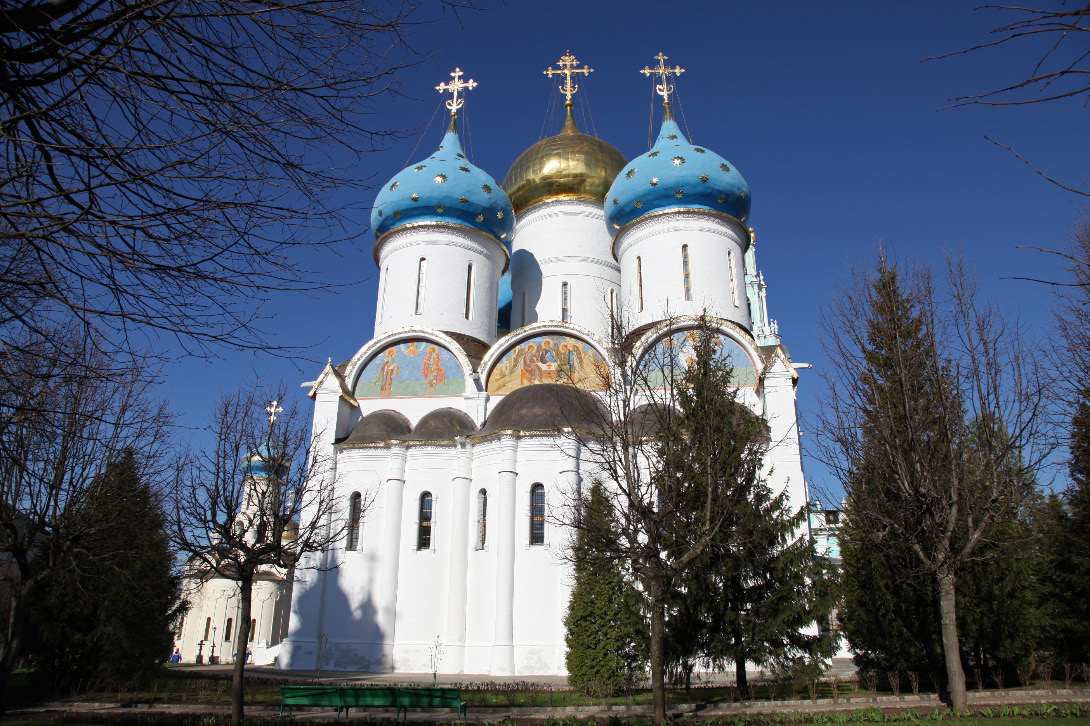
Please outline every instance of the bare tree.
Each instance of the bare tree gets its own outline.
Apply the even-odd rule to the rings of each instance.
[[[819,454],[846,485],[846,513],[853,526],[876,552],[912,552],[918,568],[932,578],[938,590],[943,651],[953,709],[965,711],[966,687],[956,618],[958,577],[968,562],[983,555],[981,544],[1003,537],[1003,523],[1012,518],[1035,487],[1034,475],[1048,452],[1045,409],[1048,390],[1035,350],[1025,341],[1017,325],[1003,315],[994,303],[982,301],[960,259],[949,260],[945,297],[939,298],[928,267],[890,263],[883,258],[872,273],[855,271],[821,319],[823,344],[831,362],[819,411]]]
[[[0,564],[0,581],[6,601],[6,621],[0,631],[0,711],[5,704],[8,680],[20,648],[28,598],[55,574],[72,564],[74,553],[90,554],[82,546],[93,538],[118,542],[119,538],[103,538],[101,533],[123,525],[123,507],[110,507],[109,498],[117,493],[103,473],[130,451],[137,462],[154,464],[140,472],[142,479],[155,484],[158,464],[163,460],[171,421],[164,407],[148,400],[146,371],[130,362],[120,367],[97,350],[77,329],[49,328],[48,338],[31,333],[0,355]],[[93,555],[108,563],[112,553],[98,548]]]
[[[963,54],[982,52],[988,49],[1018,45],[1029,49],[1039,57],[1027,77],[1014,79],[1004,86],[980,93],[950,98],[952,107],[979,104],[993,106],[1016,106],[1083,97],[1090,103],[1090,51],[1086,43],[1090,33],[1090,2],[1060,0],[1061,7],[1044,8],[991,4],[976,8],[1007,13],[1010,20],[990,30],[995,39],[924,60],[941,59]],[[994,144],[1009,151],[1046,180],[1067,191],[1083,196],[1090,196],[1090,191],[1062,183],[1042,170],[1009,146],[988,138]]]
[[[347,174],[346,164],[398,133],[375,119],[382,103],[398,91],[402,73],[416,58],[405,34],[438,9],[461,8],[471,0],[311,0],[0,0],[0,291],[0,319],[12,330],[35,326],[27,307],[58,311],[115,336],[112,341],[125,346],[131,335],[172,337],[190,352],[214,346],[267,348],[260,330],[260,303],[279,290],[329,290],[328,282],[300,266],[298,247],[334,242],[344,221],[346,208],[329,202],[337,189],[361,190],[365,183]],[[18,337],[0,327],[9,346]]]
[[[286,574],[300,567],[318,568],[324,566],[307,555],[326,551],[343,535],[348,523],[336,498],[332,463],[311,453],[308,421],[304,410],[296,404],[284,402],[287,387],[282,384],[277,389],[245,389],[232,396],[224,396],[213,412],[208,426],[211,442],[207,448],[190,451],[178,464],[174,506],[175,541],[189,559],[189,576],[202,580],[209,577],[221,577],[238,582],[240,603],[234,647],[235,660],[232,688],[232,718],[237,721],[243,718],[244,655],[249,637],[253,581],[259,573],[272,571]]]
[[[705,317],[687,323],[689,351],[671,344],[656,344],[637,361],[632,354],[637,335],[630,334],[617,315],[612,317],[612,374],[602,369],[600,401],[568,412],[571,420],[569,437],[578,438],[591,479],[600,481],[612,517],[581,517],[582,500],[573,501],[562,516],[563,522],[596,555],[622,564],[636,578],[650,621],[650,660],[655,724],[665,720],[665,649],[667,601],[685,573],[700,564],[711,548],[730,549],[742,535],[738,513],[744,509],[742,502],[761,475],[761,462],[767,441],[761,429],[743,424],[750,420],[739,414],[738,389],[731,385],[732,367],[717,351],[716,321]]]

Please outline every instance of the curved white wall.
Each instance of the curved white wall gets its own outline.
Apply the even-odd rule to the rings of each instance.
[[[388,331],[408,326],[431,328],[472,337],[485,343],[492,343],[497,338],[498,284],[505,265],[505,255],[500,244],[489,236],[466,227],[440,226],[423,226],[397,229],[385,236],[378,245],[377,254],[380,270],[379,291],[374,332],[376,337]],[[427,260],[421,310],[417,313],[417,290],[421,258]],[[465,315],[468,264],[473,264],[471,309],[469,319]]]
[[[621,303],[628,327],[635,328],[676,316],[706,314],[735,322],[748,330],[752,329],[744,272],[744,255],[748,242],[748,231],[739,224],[725,217],[696,210],[680,210],[643,218],[622,231],[614,243],[621,266]],[[691,300],[685,299],[682,245],[688,245]],[[640,289],[642,277],[642,306]]]
[[[620,270],[611,253],[602,204],[587,199],[560,198],[534,205],[518,215],[512,249],[512,286],[513,296],[511,330],[539,321],[563,321],[562,286],[567,281],[569,300],[569,322],[579,325],[608,340],[610,291],[619,292]]]

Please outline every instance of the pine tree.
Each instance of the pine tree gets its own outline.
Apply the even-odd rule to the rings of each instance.
[[[142,476],[132,451],[127,451],[98,477],[85,517],[102,517],[108,510],[115,525],[99,531],[81,542],[71,567],[55,575],[34,602],[31,610],[32,652],[48,672],[76,676],[94,676],[117,681],[129,680],[149,673],[169,656],[172,639],[171,627],[178,613],[180,580],[176,573],[160,501]]]
[[[587,545],[583,536],[578,533],[573,552],[575,581],[565,619],[567,652],[566,657],[569,684],[589,695],[602,696],[613,695],[623,689],[644,666],[646,659],[646,633],[631,583],[622,574],[621,563],[611,560]],[[595,482],[583,506],[581,516],[593,519],[595,528],[610,527],[613,517],[601,483]]]

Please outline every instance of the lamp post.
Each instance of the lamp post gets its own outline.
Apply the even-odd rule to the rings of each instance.
[[[217,628],[213,626],[212,631],[212,638],[210,656],[210,664],[216,664],[215,650],[216,638],[216,634]]]

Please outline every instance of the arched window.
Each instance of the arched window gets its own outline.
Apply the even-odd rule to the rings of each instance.
[[[356,492],[351,495],[349,509],[348,536],[346,549],[351,550],[356,550],[359,545],[360,522],[362,513],[362,498],[360,492]]]
[[[531,504],[530,513],[530,545],[543,545],[545,537],[545,488],[541,483],[536,483],[531,486],[530,493]]]
[[[232,618],[228,618],[226,622],[224,633],[224,642],[230,642],[231,638],[233,621]]]
[[[477,549],[482,549],[486,546],[487,536],[487,493],[485,489],[480,489],[478,495],[478,530]]]
[[[636,261],[637,283],[638,303],[638,312],[643,312],[644,306],[642,276],[642,262],[641,257],[637,256]]]
[[[206,619],[206,623],[203,640],[207,641],[209,638],[211,626],[211,619],[210,617]]]
[[[733,304],[737,307],[738,305],[738,294],[737,290],[733,252],[728,249],[728,261],[730,280],[730,284]]]
[[[256,626],[256,619],[252,619],[250,623],[250,627],[248,637],[249,642],[253,642],[255,638]]]
[[[570,308],[569,285],[566,281],[562,283],[561,300],[562,307],[561,314],[561,320],[564,322],[570,322]]]
[[[472,292],[473,264],[469,262],[467,268],[466,288],[465,297],[464,316],[466,320],[471,320],[472,304]]]
[[[684,298],[687,302],[692,300],[690,277],[690,272],[689,249],[687,244],[682,246],[682,258],[683,276]]]
[[[418,545],[418,550],[423,550],[430,549],[432,532],[433,498],[431,492],[423,492],[420,497],[419,504]]]
[[[427,260],[423,257],[419,259],[418,270],[418,277],[416,295],[415,314],[422,314],[424,310],[425,298],[426,270]]]

